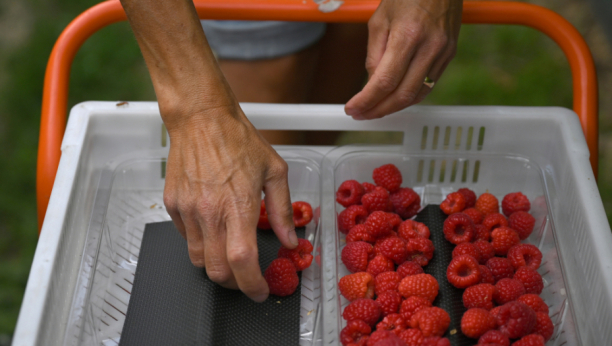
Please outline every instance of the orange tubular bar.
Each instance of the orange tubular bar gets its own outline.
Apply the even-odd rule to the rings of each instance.
[[[116,22],[126,20],[125,14],[118,0],[109,0],[94,6],[80,15],[69,24],[57,40],[49,59],[45,76],[37,168],[37,199],[39,231],[43,222],[61,155],[61,145],[66,123],[69,73],[74,56],[86,39],[101,28]],[[481,2],[465,1],[464,6],[463,23],[486,24],[511,24],[528,26],[543,32],[557,42],[567,56],[572,71],[574,96],[573,110],[578,114],[590,150],[593,172],[597,175],[598,159],[598,93],[595,69],[590,51],[584,40],[575,28],[561,16],[547,9],[538,6],[515,2]],[[329,13],[321,13],[314,1],[278,0],[194,0],[200,18],[213,19],[269,20],[340,22],[367,22],[380,1],[370,0],[348,0],[336,11]]]

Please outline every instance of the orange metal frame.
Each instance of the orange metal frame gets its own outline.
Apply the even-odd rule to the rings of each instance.
[[[37,199],[39,231],[43,222],[61,155],[61,145],[66,123],[68,87],[71,64],[76,53],[87,38],[100,29],[115,22],[127,20],[119,0],[109,0],[94,6],[75,18],[60,35],[50,55],[45,75],[37,167]],[[508,24],[528,26],[545,33],[561,47],[568,59],[573,79],[573,109],[578,114],[590,152],[593,171],[597,175],[598,157],[598,91],[595,68],[590,51],[584,40],[575,28],[562,17],[554,12],[539,6],[515,2],[485,2],[465,1],[462,23],[479,24]],[[330,13],[321,13],[314,1],[278,0],[194,0],[199,17],[209,19],[263,20],[339,22],[367,22],[380,2],[373,0],[346,0],[338,10]]]

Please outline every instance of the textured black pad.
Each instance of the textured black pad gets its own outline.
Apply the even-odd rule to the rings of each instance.
[[[435,248],[434,256],[424,268],[425,272],[435,277],[439,284],[439,293],[433,305],[444,309],[450,314],[451,322],[445,337],[448,338],[453,346],[470,346],[475,344],[477,340],[469,338],[462,334],[460,326],[461,318],[466,310],[462,302],[462,295],[464,290],[456,288],[449,283],[446,277],[446,270],[452,258],[452,252],[455,246],[445,239],[443,232],[443,224],[446,216],[441,210],[439,205],[427,205],[417,216],[415,220],[423,223],[429,227],[430,231],[430,239],[433,243]]]
[[[208,278],[204,269],[194,267],[189,260],[186,242],[179,234],[172,222],[146,224],[130,300],[119,346],[133,346],[137,345],[156,346],[178,345],[182,346],[217,345],[298,345],[301,295],[301,284],[293,295],[283,298],[272,296],[263,303],[255,303],[239,291],[226,289],[214,283]],[[259,262],[263,271],[276,258],[280,243],[272,231],[258,231]],[[298,237],[304,237],[304,229],[297,229]]]

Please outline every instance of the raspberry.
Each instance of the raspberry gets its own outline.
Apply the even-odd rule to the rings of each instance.
[[[402,302],[402,297],[397,290],[390,290],[382,293],[377,296],[376,301],[380,305],[381,311],[383,316],[393,313],[397,313]]]
[[[343,328],[340,334],[340,340],[343,346],[346,346],[351,343],[356,344],[366,337],[371,334],[371,328],[368,324],[361,320],[351,320],[347,322],[347,327]]]
[[[431,336],[423,339],[423,341],[422,346],[451,346],[450,340],[449,339],[438,336]]]
[[[496,282],[504,278],[512,278],[515,270],[510,261],[506,258],[494,257],[487,261],[486,265],[491,271],[494,277]]]
[[[377,186],[373,184],[368,182],[364,182],[363,184],[362,182],[363,189],[364,187],[364,192],[367,193],[372,192],[375,188]]]
[[[528,238],[532,232],[535,224],[535,219],[532,215],[527,212],[523,211],[519,211],[510,215],[508,221],[509,227],[513,229],[518,233],[521,240]]]
[[[457,190],[457,192],[463,195],[465,200],[465,208],[472,208],[475,206],[476,200],[476,194],[471,190],[467,188],[461,188]]]
[[[450,315],[444,310],[437,307],[428,307],[416,312],[412,317],[410,321],[410,327],[420,329],[424,337],[433,336],[443,336],[450,324]]]
[[[543,337],[546,342],[552,337],[554,330],[554,325],[551,319],[547,313],[540,312],[536,312],[536,324],[534,328],[531,332],[535,334],[539,334]]]
[[[360,272],[358,273],[350,274],[342,277],[337,284],[341,294],[348,300],[353,301],[360,298],[373,298],[375,290],[374,277],[368,273]]]
[[[386,291],[390,290],[397,291],[398,286],[401,279],[399,275],[393,271],[383,272],[376,276],[374,281],[375,287],[375,294],[378,295]]]
[[[389,259],[382,255],[377,255],[369,262],[367,268],[367,272],[371,274],[374,277],[381,273],[390,271],[394,271],[395,267],[393,261]]]
[[[382,237],[388,235],[393,229],[391,224],[385,212],[381,211],[373,211],[367,218],[365,222],[366,227],[367,227],[370,234],[376,238]]]
[[[376,242],[376,238],[370,234],[367,227],[363,224],[358,224],[351,229],[346,236],[346,242],[349,243],[359,241],[363,241],[372,244]]]
[[[336,201],[340,204],[345,207],[361,203],[361,197],[364,195],[365,191],[363,187],[360,183],[355,180],[347,180],[342,183],[338,189],[336,193]]]
[[[407,252],[407,258],[411,261],[415,262],[420,265],[423,266],[427,265],[430,259],[432,259],[434,251],[434,246],[431,240],[423,238],[411,238],[406,246]]]
[[[396,231],[400,228],[399,227],[403,221],[399,215],[392,212],[388,212],[387,215],[389,223],[391,224],[394,231]]]
[[[499,204],[497,198],[493,195],[487,192],[480,195],[475,204],[475,208],[482,212],[485,216],[489,214],[499,212]]]
[[[466,311],[463,315],[461,321],[461,330],[463,334],[471,338],[478,338],[488,331],[493,330],[496,326],[496,320],[490,314],[488,310],[477,308],[473,308]]]
[[[345,266],[351,273],[364,272],[366,271],[369,259],[372,257],[374,252],[373,247],[371,244],[361,241],[347,243],[346,245],[342,250],[341,255],[341,259]]]
[[[391,164],[387,164],[374,169],[372,176],[375,184],[384,188],[390,192],[394,192],[398,190],[402,182],[402,176],[400,171],[395,165]]]
[[[545,345],[545,341],[543,337],[541,335],[537,334],[531,334],[525,336],[511,345],[516,346],[543,346]]]
[[[481,272],[481,283],[495,284],[495,279],[490,269],[484,265],[479,265],[479,268]]]
[[[396,264],[400,264],[406,261],[407,257],[409,253],[406,247],[406,242],[398,237],[390,237],[379,241],[376,243],[375,248],[376,254],[385,256],[389,259],[393,260]]]
[[[398,266],[398,267],[396,271],[400,276],[401,280],[402,279],[407,276],[413,275],[420,274],[424,273],[423,268],[417,263],[411,261],[407,261]]]
[[[452,252],[452,258],[454,258],[461,255],[469,255],[473,257],[478,261],[480,262],[480,253],[479,249],[475,247],[472,243],[461,243],[454,248]]]
[[[406,323],[400,315],[396,313],[392,313],[383,318],[383,320],[376,325],[376,330],[388,330],[394,333],[399,336],[402,331],[406,329]]]
[[[515,273],[513,277],[516,280],[520,281],[523,285],[527,294],[541,294],[544,285],[543,280],[540,274],[536,271],[530,268],[526,267],[520,267]]]
[[[271,229],[271,225],[270,225],[267,213],[264,200],[262,200],[261,203],[260,210],[260,214],[257,226],[258,229],[266,230],[270,230]]]
[[[492,231],[497,228],[502,227],[506,227],[508,226],[508,222],[507,220],[502,214],[498,213],[492,213],[485,216],[482,222],[482,225],[487,228],[488,231]]]
[[[530,203],[528,198],[520,192],[516,192],[514,193],[510,193],[505,196],[502,201],[502,210],[505,216],[509,216],[515,212],[520,211],[528,212],[530,208]]]
[[[483,240],[488,242],[490,239],[490,232],[487,228],[487,227],[481,224],[477,224],[479,225],[474,225],[475,229],[475,235],[474,239],[477,240]]]
[[[498,326],[499,326],[499,320],[498,320],[501,312],[501,306],[497,306],[489,311],[492,316],[498,321]]]
[[[366,193],[362,196],[361,203],[370,213],[376,211],[390,211],[391,201],[390,203],[389,194],[387,190],[381,187],[377,186],[372,192]]]
[[[402,279],[398,288],[399,293],[402,294],[403,297],[408,298],[412,296],[419,296],[429,300],[429,301],[433,302],[438,294],[439,285],[436,279],[432,276],[428,274],[415,274],[417,275],[408,276]]]
[[[462,213],[456,213],[451,215],[444,221],[443,228],[443,232],[447,240],[452,243],[456,245],[466,242],[471,242],[475,235],[475,229],[470,217]]]
[[[376,331],[371,334],[367,341],[366,346],[390,346],[388,345],[397,346],[404,346],[397,343],[396,339],[400,339],[393,332],[386,330],[379,330],[381,331]],[[392,344],[388,344],[389,341]],[[401,338],[400,341],[401,342]]]
[[[301,271],[309,267],[312,262],[313,258],[312,252],[313,250],[313,246],[307,239],[299,238],[298,241],[298,246],[294,249],[291,250],[281,246],[278,252],[277,258],[286,258],[290,259],[296,268],[297,271]]]
[[[360,298],[353,301],[347,306],[345,308],[342,314],[343,318],[348,321],[357,319],[362,320],[369,325],[373,327],[379,319],[381,314],[380,306],[375,301],[371,299]]]
[[[281,297],[288,296],[294,293],[299,283],[299,280],[296,269],[291,260],[284,258],[277,258],[271,262],[271,263],[265,271],[264,275],[265,279],[268,284],[270,294],[276,295]]]
[[[517,300],[524,303],[533,309],[536,313],[538,312],[542,312],[547,314],[547,316],[549,312],[549,308],[548,306],[539,295],[533,294],[525,294],[518,298]]]
[[[416,296],[412,296],[402,302],[401,301],[400,312],[401,316],[403,317],[405,321],[409,321],[415,313],[425,308],[432,306],[432,302],[429,300],[422,297]]]
[[[500,331],[508,336],[509,338],[514,339],[522,337],[528,334],[532,330],[536,323],[536,313],[528,306],[521,302],[516,301],[512,301],[501,306],[497,318],[497,322]]]
[[[402,219],[408,219],[416,215],[420,208],[420,203],[421,201],[419,195],[415,191],[410,188],[400,188],[398,191],[391,193],[390,198],[393,208],[394,212],[398,214]]]
[[[511,263],[515,269],[525,266],[531,269],[536,270],[538,269],[541,263],[542,259],[542,254],[539,249],[535,246],[530,244],[517,244],[508,250],[507,256]]]
[[[311,206],[309,203],[302,201],[292,202],[293,214],[293,219],[295,227],[303,227],[307,225],[311,221],[313,217],[313,211]]]
[[[468,287],[463,293],[462,299],[464,306],[468,309],[475,308],[479,308],[487,310],[490,310],[494,307],[493,298],[495,291],[495,286],[488,284],[479,284],[474,286]]]
[[[465,198],[462,193],[454,192],[447,195],[446,199],[440,204],[440,209],[447,215],[460,212],[465,209],[466,203]]]
[[[491,232],[491,243],[495,251],[496,255],[501,256],[506,256],[510,248],[515,245],[519,244],[520,240],[518,234],[513,230],[507,227],[499,227]]]
[[[349,232],[355,225],[364,223],[368,215],[368,212],[366,208],[360,205],[352,205],[347,208],[341,212],[338,216],[338,227],[339,231],[345,234]]]
[[[423,223],[411,220],[404,220],[400,225],[398,229],[398,236],[403,239],[407,241],[412,238],[424,238],[428,239],[430,235],[430,231],[428,227]]]
[[[502,346],[510,346],[510,340],[506,335],[501,332],[497,330],[490,330],[484,334],[479,338],[478,345],[487,344]]]
[[[447,268],[446,276],[450,284],[458,288],[464,288],[478,284],[481,279],[481,275],[478,262],[475,258],[469,255],[462,255],[452,259]]]
[[[520,296],[525,294],[525,289],[523,285],[520,281],[513,279],[505,278],[498,281],[495,285],[496,291],[494,295],[494,299],[497,304],[502,305],[509,302],[517,300]]]
[[[407,346],[422,346],[424,341],[424,339],[421,330],[417,329],[410,328],[403,331],[399,334],[399,337],[405,342]]]
[[[474,247],[478,249],[480,256],[479,263],[482,264],[486,264],[489,259],[494,257],[495,253],[495,251],[493,247],[488,241],[482,240],[478,240],[473,243],[472,243]]]
[[[474,208],[469,208],[462,211],[462,212],[470,217],[474,224],[481,224],[484,218],[484,216],[478,209]]]

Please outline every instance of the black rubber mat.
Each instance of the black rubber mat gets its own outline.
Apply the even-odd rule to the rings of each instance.
[[[461,318],[466,310],[462,302],[462,295],[464,290],[456,288],[449,283],[446,277],[446,270],[452,258],[452,252],[455,246],[446,240],[443,233],[443,224],[446,216],[441,210],[439,205],[428,205],[417,215],[416,220],[425,224],[430,228],[430,239],[433,243],[435,248],[433,259],[424,268],[425,272],[435,277],[439,284],[439,293],[433,304],[445,310],[449,313],[451,319],[451,323],[445,336],[448,338],[453,346],[470,346],[475,344],[477,340],[469,338],[462,334],[460,326]]]
[[[196,346],[203,345],[298,345],[301,295],[301,284],[293,295],[283,298],[272,296],[262,303],[255,303],[239,291],[225,289],[209,280],[204,269],[194,267],[189,260],[186,242],[179,234],[172,222],[146,224],[125,323],[121,335],[120,346],[144,345],[149,346],[164,345]],[[259,262],[263,271],[276,258],[280,243],[272,231],[258,231]],[[297,229],[298,237],[304,237],[304,229]]]

